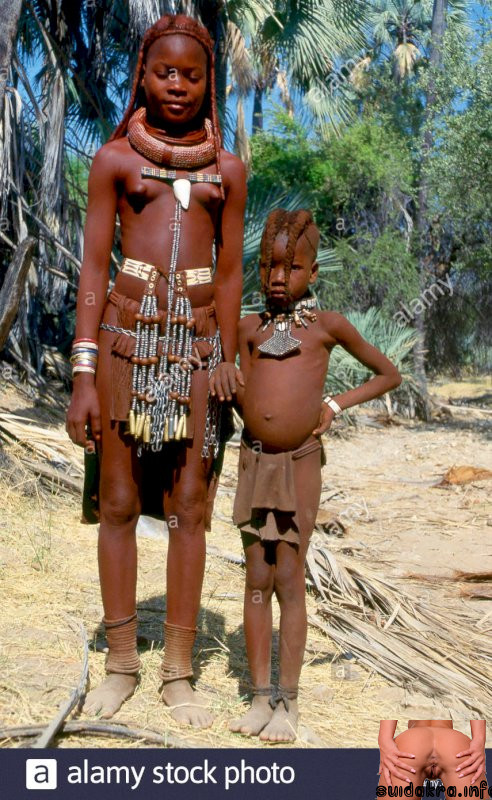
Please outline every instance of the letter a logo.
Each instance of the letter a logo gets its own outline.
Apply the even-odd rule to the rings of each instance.
[[[57,789],[57,763],[56,759],[26,759],[26,789],[30,790]]]

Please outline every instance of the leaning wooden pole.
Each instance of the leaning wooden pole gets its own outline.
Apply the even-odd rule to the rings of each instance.
[[[26,237],[17,247],[11,262],[8,268],[2,285],[0,289],[0,353],[5,345],[12,325],[17,315],[20,301],[25,286],[27,275],[31,262],[36,239],[32,237]]]

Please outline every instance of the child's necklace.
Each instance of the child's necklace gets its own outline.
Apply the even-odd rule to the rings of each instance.
[[[312,322],[317,320],[317,315],[312,309],[316,307],[316,300],[312,296],[298,301],[284,312],[274,314],[268,310],[264,312],[265,321],[262,327],[263,332],[273,323],[274,329],[271,337],[259,346],[258,351],[276,357],[281,357],[295,350],[301,346],[301,340],[291,336],[291,328],[293,321],[297,327],[307,327],[307,321]]]

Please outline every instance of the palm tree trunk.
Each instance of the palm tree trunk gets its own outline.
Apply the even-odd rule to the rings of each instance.
[[[429,84],[426,96],[426,108],[424,116],[425,131],[422,143],[421,154],[421,178],[418,196],[417,226],[418,238],[418,265],[420,290],[424,291],[432,274],[432,265],[433,259],[430,238],[430,228],[428,202],[428,183],[425,171],[425,165],[433,144],[433,135],[427,124],[432,120],[435,112],[437,100],[434,73],[440,66],[442,62],[442,43],[446,26],[446,16],[447,0],[434,0],[430,50],[430,68],[431,72]],[[425,358],[426,321],[424,311],[416,317],[416,329],[418,337],[414,350],[414,357],[415,373],[421,395],[423,399],[423,415],[426,420],[430,419],[430,401],[428,391]]]
[[[264,90],[258,83],[255,85],[253,110],[252,131],[253,135],[258,132],[263,130],[263,96]]]
[[[227,33],[227,20],[224,12],[225,6],[223,0],[213,0],[213,2],[200,2],[198,5],[202,22],[208,30],[215,43],[215,79],[217,103],[221,126],[224,127],[225,117],[227,76],[227,55],[225,47],[225,41]]]
[[[0,20],[2,20],[0,27],[0,120],[3,116],[4,98],[6,85],[12,52],[12,46],[16,36],[21,9],[22,4],[22,0],[0,0]]]

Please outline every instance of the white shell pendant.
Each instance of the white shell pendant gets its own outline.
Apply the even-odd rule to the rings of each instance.
[[[175,198],[181,203],[183,209],[187,210],[189,206],[191,190],[191,183],[188,179],[180,178],[173,181],[173,189]]]

